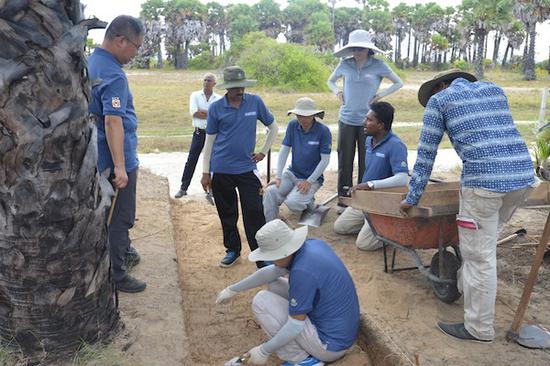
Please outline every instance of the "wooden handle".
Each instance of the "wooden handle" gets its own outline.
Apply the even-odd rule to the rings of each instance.
[[[110,226],[112,219],[113,214],[117,199],[119,193],[119,189],[117,188],[115,191],[115,192],[109,212],[107,222],[107,226]]]
[[[518,332],[520,326],[530,299],[531,294],[538,274],[539,268],[543,260],[544,253],[550,237],[550,214],[549,212],[546,222],[543,233],[540,239],[533,261],[526,285],[525,285],[521,299],[519,304],[510,330],[514,333]]]

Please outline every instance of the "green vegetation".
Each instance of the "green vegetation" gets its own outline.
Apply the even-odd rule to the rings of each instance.
[[[105,345],[97,344],[93,345],[83,342],[78,350],[73,357],[71,364],[75,366],[129,366],[130,364],[125,358],[124,354],[119,350],[118,350],[112,345]]]

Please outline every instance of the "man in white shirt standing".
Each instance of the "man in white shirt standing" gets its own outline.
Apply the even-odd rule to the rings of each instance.
[[[207,122],[208,110],[209,106],[215,101],[220,99],[220,95],[213,92],[213,89],[216,84],[216,76],[212,73],[206,73],[203,77],[203,89],[198,91],[193,92],[190,96],[189,107],[190,113],[192,117],[192,122],[194,129],[192,140],[189,151],[188,157],[181,180],[180,190],[176,193],[175,198],[180,198],[187,195],[187,190],[191,182],[195,169],[197,163],[204,146],[206,133],[205,132]]]

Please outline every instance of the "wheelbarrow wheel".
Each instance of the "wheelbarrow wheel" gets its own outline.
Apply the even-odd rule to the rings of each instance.
[[[455,255],[448,251],[443,251],[444,267],[444,272],[440,277],[439,270],[439,252],[432,257],[430,268],[432,274],[438,277],[455,280],[453,284],[432,282],[434,294],[435,294],[437,298],[446,303],[450,304],[457,300],[461,295],[456,285],[457,273],[460,266],[460,261]]]

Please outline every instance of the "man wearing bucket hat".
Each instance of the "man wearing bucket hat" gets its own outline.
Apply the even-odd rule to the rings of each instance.
[[[269,182],[264,194],[263,202],[266,221],[270,221],[278,217],[279,206],[284,202],[291,211],[301,211],[314,208],[314,195],[324,182],[323,173],[328,165],[330,160],[332,137],[328,127],[319,122],[316,118],[324,119],[324,111],[317,108],[314,101],[306,96],[297,100],[294,109],[288,111],[288,115],[295,114],[296,118],[289,122],[279,153],[276,176],[274,180]],[[290,150],[292,150],[292,162],[288,169],[284,170]]]
[[[527,197],[535,181],[532,161],[527,147],[515,125],[503,90],[494,83],[476,80],[475,76],[457,69],[452,69],[438,74],[420,87],[418,94],[419,102],[425,107],[423,127],[421,132],[417,158],[409,185],[409,191],[400,208],[403,213],[419,202],[432,170],[438,146],[445,132],[463,163],[461,182],[459,214],[457,218],[462,264],[458,274],[458,286],[464,296],[464,322],[455,324],[438,322],[438,326],[444,333],[457,339],[482,342],[491,342],[495,334],[493,327],[497,284],[496,243],[499,231],[510,218],[516,209]]]
[[[211,188],[221,223],[226,254],[220,263],[220,267],[230,267],[239,259],[241,250],[241,241],[237,225],[238,216],[237,189],[239,194],[246,236],[250,249],[255,250],[258,246],[254,235],[265,223],[262,200],[262,185],[259,178],[256,163],[264,158],[277,136],[278,128],[273,116],[259,96],[245,93],[245,88],[256,84],[256,80],[247,80],[242,68],[235,66],[225,68],[223,73],[224,81],[218,88],[227,89],[225,96],[211,104],[208,111],[205,148],[204,147],[202,187],[208,192]],[[254,153],[256,142],[256,125],[258,120],[268,127],[268,133],[264,145],[258,153]],[[265,264],[259,260],[256,265],[260,268]]]
[[[338,180],[337,187],[339,196],[345,196],[346,193],[344,187],[352,187],[353,164],[355,156],[355,151],[357,148],[359,165],[358,176],[359,184],[365,170],[365,136],[363,132],[363,122],[369,110],[369,106],[382,98],[391,94],[403,86],[400,79],[382,60],[372,57],[375,52],[383,53],[373,42],[370,35],[367,31],[360,29],[350,33],[348,43],[333,55],[343,58],[328,80],[329,87],[338,97],[342,103],[339,115],[338,144]],[[383,77],[389,79],[393,84],[383,91],[378,92]],[[336,85],[336,81],[342,77],[344,82],[342,90]],[[340,202],[337,208],[338,213],[342,213],[346,206]]]
[[[266,342],[251,349],[246,355],[248,364],[261,365],[265,364],[270,354],[275,353],[284,361],[283,366],[299,365],[322,366],[326,362],[332,362],[342,357],[347,349],[351,347],[357,336],[360,315],[358,299],[353,281],[344,264],[327,243],[317,239],[307,239],[307,225],[292,231],[282,220],[276,219],[264,225],[256,235],[259,247],[249,255],[249,261],[273,261],[274,264],[257,271],[250,276],[222,290],[215,303],[224,303],[240,292],[267,284],[269,289],[259,291],[255,296],[252,303],[252,309],[260,325],[270,339]],[[288,279],[282,277],[288,274]]]

